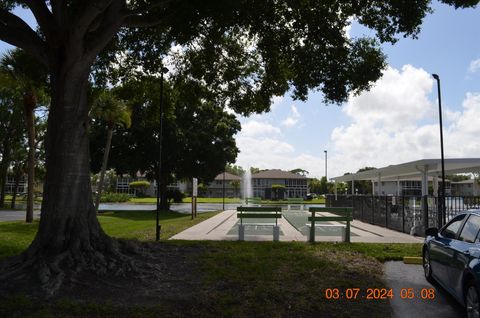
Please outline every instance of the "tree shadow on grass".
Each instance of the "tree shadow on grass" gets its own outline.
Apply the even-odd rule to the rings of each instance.
[[[151,211],[139,210],[137,211],[106,211],[103,213],[99,214],[99,216],[117,218],[132,220],[138,221],[147,220],[156,220],[156,211]],[[164,220],[175,219],[184,217],[189,215],[181,213],[172,211],[160,211],[159,215],[161,221]]]

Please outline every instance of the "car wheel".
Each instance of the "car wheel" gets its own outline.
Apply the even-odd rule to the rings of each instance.
[[[479,318],[480,316],[480,307],[479,294],[476,286],[474,282],[470,280],[467,284],[466,289],[466,294],[465,301],[467,313],[467,317],[470,318]]]
[[[429,252],[428,250],[424,250],[423,257],[423,264],[424,274],[426,279],[431,282],[433,280],[432,273],[430,257]]]

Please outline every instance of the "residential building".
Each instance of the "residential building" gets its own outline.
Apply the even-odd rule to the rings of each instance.
[[[118,176],[116,182],[116,193],[126,193],[132,195],[136,195],[137,190],[134,189],[129,186],[130,183],[136,181],[149,181],[150,185],[144,192],[145,195],[151,197],[155,197],[156,195],[157,184],[156,180],[151,181],[147,179],[144,175],[139,174],[134,178],[130,176]],[[186,184],[181,182],[174,182],[166,186],[168,190],[178,189],[184,193],[186,189]]]
[[[304,198],[308,191],[308,178],[304,176],[287,171],[275,169],[273,170],[264,170],[252,175],[253,197],[260,197],[263,199],[271,199],[275,197],[274,192],[277,191],[277,199],[294,198]],[[273,185],[279,185],[278,190],[274,190],[275,186]]]
[[[242,178],[236,175],[226,172],[217,175],[214,180],[207,185],[207,190],[206,197],[223,197],[223,192],[225,187],[225,197],[231,197],[229,198],[237,197],[241,197],[241,189],[243,188],[242,183]]]
[[[403,180],[399,181],[391,181],[382,181],[379,186],[378,182],[372,181],[374,195],[388,195],[411,196],[421,196],[422,192],[422,184],[421,180]],[[448,196],[452,193],[450,181],[446,180],[446,186],[445,191]],[[429,193],[433,196],[433,180],[428,180],[429,188]],[[441,181],[438,181],[439,187],[441,187]],[[379,193],[379,189],[381,189],[381,193]]]
[[[15,189],[15,179],[12,175],[8,174],[7,179],[5,185],[5,193],[9,194],[13,194]],[[23,194],[27,192],[27,186],[26,175],[21,176],[21,177],[17,186],[17,194]]]
[[[451,182],[452,191],[452,195],[455,196],[480,196],[480,186],[477,179],[468,179],[470,180],[465,180],[457,182]]]

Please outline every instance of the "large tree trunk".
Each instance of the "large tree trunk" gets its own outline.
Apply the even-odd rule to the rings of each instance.
[[[112,270],[118,273],[132,270],[134,267],[130,259],[121,254],[116,242],[104,233],[97,219],[91,191],[90,171],[89,138],[88,134],[89,122],[87,99],[87,80],[89,72],[88,67],[76,64],[68,66],[55,73],[52,79],[52,101],[48,121],[48,127],[46,139],[46,173],[39,229],[33,242],[16,262],[11,262],[4,271],[5,275],[0,274],[0,280],[32,271],[41,284],[42,291],[52,295],[58,289],[66,278],[73,277],[79,271],[87,269],[99,274]]]
[[[26,217],[26,222],[29,223],[33,222],[34,194],[34,188],[35,156],[35,119],[34,110],[36,106],[36,97],[34,91],[28,91],[24,96],[24,105],[26,117],[26,122],[28,138],[28,144],[29,150],[28,150],[27,173],[28,177],[27,182],[27,194]]]
[[[108,124],[107,135],[107,139],[103,158],[101,170],[100,178],[97,189],[97,194],[95,204],[95,211],[98,213],[99,206],[102,193],[104,184],[104,180],[109,156],[109,152],[111,147],[111,142],[113,134],[113,125]]]

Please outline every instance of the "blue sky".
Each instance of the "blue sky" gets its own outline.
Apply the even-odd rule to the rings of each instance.
[[[384,76],[377,84],[377,88],[339,107],[334,105],[323,105],[320,93],[311,93],[307,102],[294,101],[287,96],[277,99],[271,113],[241,119],[244,129],[237,139],[241,151],[237,163],[243,166],[290,169],[299,167],[310,171],[310,177],[320,177],[324,175],[324,150],[328,150],[328,176],[333,177],[348,172],[354,172],[365,166],[379,167],[418,159],[440,157],[437,95],[436,84],[429,74],[438,73],[441,79],[446,157],[480,157],[480,143],[475,136],[480,136],[476,115],[480,116],[480,28],[480,9],[456,10],[452,7],[434,2],[434,13],[425,18],[418,39],[402,38],[394,45],[387,44],[383,45],[389,67]],[[354,22],[348,32],[353,38],[370,32]],[[289,125],[284,121],[290,118]]]
[[[253,166],[266,169],[276,168],[285,169],[303,168],[310,171],[310,177],[322,177],[325,173],[324,150],[328,150],[328,176],[332,177],[348,172],[353,172],[365,166],[377,167],[425,158],[440,157],[437,95],[436,84],[430,74],[437,73],[441,77],[444,124],[445,154],[446,158],[463,157],[480,157],[480,126],[477,120],[480,116],[480,31],[480,9],[456,10],[449,6],[433,2],[434,13],[425,18],[418,39],[402,38],[394,45],[383,44],[389,66],[380,80],[370,92],[352,98],[342,106],[323,104],[320,93],[311,92],[307,102],[294,101],[288,96],[274,98],[271,113],[240,118],[243,128],[236,138],[241,152],[236,163],[244,167]],[[369,32],[354,22],[347,33],[353,38]],[[23,9],[21,16],[33,26],[34,18]],[[0,41],[0,53],[10,46]]]

